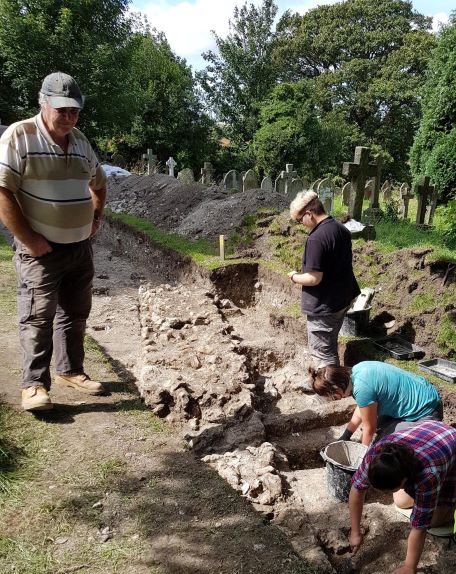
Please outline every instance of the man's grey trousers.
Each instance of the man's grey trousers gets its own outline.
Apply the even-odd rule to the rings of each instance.
[[[29,255],[24,247],[19,241],[15,240],[14,246],[15,252],[13,259],[17,275],[17,300],[20,340],[23,352],[23,389],[41,383],[48,391],[51,385],[50,364],[54,349],[56,373],[83,373],[84,349],[84,337],[86,322],[90,312],[92,296],[92,283],[94,272],[92,247],[90,240],[69,244],[51,244],[53,251],[43,256],[35,258]]]
[[[334,313],[321,316],[307,316],[308,349],[311,356],[314,368],[319,368],[331,364],[336,365],[340,364],[338,353],[338,335],[349,306],[348,306]]]

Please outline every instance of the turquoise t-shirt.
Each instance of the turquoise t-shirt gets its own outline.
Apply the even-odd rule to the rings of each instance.
[[[378,408],[378,416],[388,416],[406,421],[416,421],[431,414],[437,407],[440,399],[437,389],[424,378],[405,371],[395,366],[377,361],[364,361],[355,365],[352,369],[353,396],[357,404],[361,408],[377,402]]]

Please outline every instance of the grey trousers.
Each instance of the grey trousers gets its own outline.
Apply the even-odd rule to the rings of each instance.
[[[416,421],[405,421],[401,419],[397,419],[384,415],[378,417],[377,426],[377,433],[374,442],[376,442],[382,438],[397,431],[409,429],[418,424],[427,421],[443,421],[443,404],[440,400],[435,410],[430,414]]]
[[[51,385],[50,366],[53,350],[55,354],[55,368],[57,373],[82,373],[84,357],[84,337],[86,322],[90,312],[92,296],[92,283],[94,272],[92,247],[90,240],[69,244],[52,244],[53,252],[37,258],[30,256],[20,242],[15,240],[14,247],[15,253],[13,258],[17,276],[17,300],[20,340],[23,352],[23,389],[41,383],[48,391]]]
[[[310,355],[314,364],[314,368],[319,368],[330,364],[339,365],[340,363],[338,353],[338,335],[343,323],[344,318],[349,306],[348,306],[334,313],[322,316],[307,316],[307,323],[308,345]]]

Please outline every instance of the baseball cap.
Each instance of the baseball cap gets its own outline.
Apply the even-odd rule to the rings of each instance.
[[[48,74],[43,81],[41,89],[41,93],[48,97],[50,105],[54,108],[69,107],[83,109],[84,99],[76,82],[70,75],[60,72]]]

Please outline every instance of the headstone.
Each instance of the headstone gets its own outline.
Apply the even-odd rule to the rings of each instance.
[[[178,172],[177,178],[181,183],[189,185],[195,183],[194,175],[192,170],[189,168],[184,168],[184,169]]]
[[[288,191],[287,195],[289,196],[290,200],[293,200],[296,196],[297,194],[305,189],[302,178],[293,178],[291,184],[288,184]]]
[[[343,205],[348,206],[349,206],[350,202],[350,198],[352,191],[352,189],[351,182],[346,182],[348,183],[345,183],[342,189],[342,199]]]
[[[121,168],[124,169],[126,168],[126,162],[124,157],[119,153],[115,152],[111,156],[110,160],[112,164]]]
[[[262,181],[261,184],[261,189],[266,190],[264,191],[272,192],[274,188],[273,189],[273,184],[272,180],[269,176],[265,176]]]
[[[410,188],[408,184],[407,183],[403,183],[400,188],[401,210],[401,214],[403,219],[407,219],[408,217],[409,200],[413,197],[410,192]]]
[[[166,162],[167,167],[168,165],[168,174],[170,177],[174,177],[174,168],[176,167],[177,163],[174,159],[173,157],[169,157],[169,158]]]
[[[375,185],[374,179],[371,179],[366,182],[364,190],[364,199],[366,199],[370,200],[372,194],[374,189],[374,183]]]
[[[143,171],[144,171],[149,175],[153,173],[157,163],[157,156],[154,154],[152,149],[148,148],[147,153],[142,155],[143,161]]]
[[[433,225],[433,219],[437,203],[437,191],[435,186],[434,185],[434,190],[432,194],[431,195],[429,209],[428,221],[428,225]]]
[[[239,174],[236,170],[231,170],[224,176],[224,187],[227,191],[232,190],[240,191],[242,186],[242,182],[241,178]]]
[[[383,184],[381,188],[381,191],[383,196],[383,200],[385,203],[390,201],[392,196],[392,185],[390,181],[386,180]]]
[[[213,177],[215,171],[211,163],[212,162],[204,162],[204,166],[201,170],[201,182],[206,185],[210,185],[213,181]]]
[[[322,180],[321,178],[316,180],[312,183],[311,184],[309,190],[311,190],[317,192],[317,189],[319,184]]]
[[[298,172],[293,169],[293,163],[287,163],[285,167],[285,171],[281,171],[279,176],[276,181],[276,185],[278,178],[282,179],[284,183],[283,188],[283,192],[278,192],[288,196],[291,191],[291,182],[298,176]],[[276,186],[276,191],[278,191],[277,188]]]
[[[280,175],[276,178],[274,186],[275,193],[282,194],[280,195],[285,195],[286,187],[286,181],[287,180],[283,179]]]
[[[381,211],[379,202],[380,188],[380,183],[382,164],[381,156],[377,156],[374,162],[377,168],[376,175],[372,180],[370,197],[369,206],[363,213],[365,223],[373,224],[379,221],[383,214],[382,209]]]
[[[243,190],[244,192],[251,189],[256,189],[259,187],[257,177],[255,173],[252,169],[249,169],[245,174],[243,178]]]
[[[333,182],[329,178],[325,178],[318,183],[317,191],[319,198],[323,205],[326,213],[329,215],[332,213],[334,197],[334,186]]]
[[[429,176],[423,176],[420,183],[417,187],[418,202],[418,206],[416,218],[416,224],[421,225],[425,224],[425,220],[426,210],[427,206],[435,192],[435,186],[430,185],[430,180]]]
[[[361,146],[355,147],[354,162],[344,162],[342,170],[343,175],[348,176],[351,181],[352,192],[350,198],[349,213],[350,217],[359,221],[361,219],[364,194],[365,181],[370,177],[375,177],[378,171],[378,167],[377,163],[369,163],[369,148]]]

